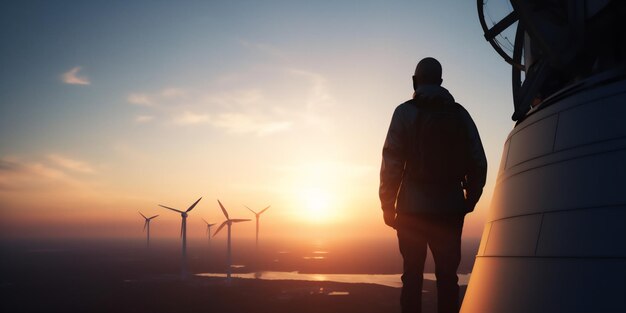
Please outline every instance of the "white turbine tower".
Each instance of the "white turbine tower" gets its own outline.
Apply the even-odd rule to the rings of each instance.
[[[149,247],[150,241],[150,221],[155,218],[159,216],[160,215],[155,215],[149,218],[145,216],[140,212],[139,213],[145,220],[143,230],[144,231],[148,230],[147,231],[147,240],[146,244],[148,248]]]
[[[253,213],[255,214],[256,220],[256,247],[258,251],[258,247],[259,229],[259,221],[260,215],[270,208],[271,204],[270,206],[268,206],[259,212],[258,213],[246,206],[245,207]]]
[[[187,269],[186,246],[186,220],[188,216],[188,212],[192,210],[202,198],[201,196],[197,201],[192,204],[186,211],[183,211],[173,208],[158,204],[162,207],[179,213],[180,213],[182,218],[181,226],[182,248],[181,277],[184,278],[187,276]]]
[[[211,235],[210,233],[211,227],[215,225],[215,223],[209,223],[204,219],[202,220],[205,222],[207,226],[206,230],[206,234],[208,237],[208,241],[210,244],[211,239]]]
[[[222,204],[219,200],[217,200],[222,211],[226,218],[226,221],[223,222],[216,231],[214,237],[224,226],[228,226],[227,249],[227,261],[228,265],[227,270],[227,279],[231,278],[232,266],[231,243],[231,227],[233,223],[243,222],[246,221],[250,221],[250,219],[230,219],[228,213]]]

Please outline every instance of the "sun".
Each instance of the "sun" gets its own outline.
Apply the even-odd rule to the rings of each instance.
[[[331,203],[329,193],[325,190],[318,188],[307,188],[303,193],[304,202],[306,211],[305,218],[310,221],[315,222],[319,222],[328,221],[332,216]]]

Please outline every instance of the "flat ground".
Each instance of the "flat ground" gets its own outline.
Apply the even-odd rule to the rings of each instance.
[[[55,245],[18,244],[2,244],[0,263],[0,312],[239,312],[316,312],[399,312],[399,299],[400,289],[372,284],[352,284],[329,282],[295,281],[272,281],[249,279],[233,279],[229,284],[222,278],[191,277],[184,281],[180,281],[179,270],[180,259],[176,255],[176,248],[156,248],[148,253],[136,245],[94,244]],[[436,290],[434,281],[425,280],[423,296],[424,312],[436,312]],[[216,265],[199,266],[204,257],[191,254],[190,269],[195,272],[219,271]]]

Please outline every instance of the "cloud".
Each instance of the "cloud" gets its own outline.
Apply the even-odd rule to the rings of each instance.
[[[291,174],[296,176],[309,177],[313,177],[320,174],[336,175],[338,177],[362,178],[374,174],[378,171],[378,168],[370,165],[356,164],[337,161],[318,161],[313,163],[283,164],[273,166],[273,169],[277,171]]]
[[[153,105],[153,102],[149,96],[145,94],[139,93],[133,93],[129,95],[128,94],[127,100],[129,103],[142,106],[149,106]]]
[[[112,147],[113,151],[114,151],[121,156],[125,158],[130,159],[136,162],[144,163],[148,160],[152,159],[152,156],[133,145],[126,142],[120,141],[121,142],[114,143]]]
[[[94,173],[95,171],[92,166],[85,162],[73,159],[57,154],[51,154],[46,157],[56,165],[69,170],[82,173]]]
[[[258,88],[248,88],[244,89],[238,89],[211,93],[201,97],[201,103],[212,106],[216,105],[227,109],[243,109],[255,107],[267,101],[264,92]]]
[[[66,72],[61,75],[61,79],[64,83],[74,85],[90,85],[90,81],[88,77],[84,76],[78,76],[78,73],[81,69],[80,65],[75,67]]]
[[[245,48],[259,52],[275,58],[281,59],[285,59],[286,55],[283,51],[276,47],[272,45],[266,43],[262,43],[252,42],[244,40],[238,40],[239,44]]]
[[[205,114],[200,114],[189,111],[185,111],[176,116],[173,120],[174,124],[181,125],[192,125],[205,123],[209,121],[209,115]]]
[[[281,67],[277,68],[260,67],[251,69],[247,72],[232,76],[226,81],[218,80],[215,86],[204,89],[194,89],[175,87],[165,87],[148,93],[142,92],[130,93],[127,98],[129,103],[145,106],[144,112],[135,113],[133,120],[138,123],[144,123],[157,119],[176,126],[185,127],[203,124],[208,125],[229,134],[250,134],[261,136],[276,134],[298,127],[307,127],[327,132],[332,128],[333,108],[337,102],[331,91],[327,78],[319,73],[302,69]],[[263,76],[263,80],[255,79]]]
[[[14,172],[19,170],[19,165],[12,159],[8,158],[4,158],[0,159],[0,172]]]
[[[178,98],[183,97],[187,95],[187,91],[181,88],[172,87],[168,87],[161,90],[160,93],[161,96],[167,98]]]
[[[67,209],[72,210],[82,206],[78,203],[97,202],[108,192],[106,188],[107,184],[97,175],[83,175],[79,172],[58,165],[44,154],[37,157],[7,156],[0,156],[0,199],[5,200],[6,204],[17,207],[30,208],[56,207],[62,203],[68,204]]]
[[[335,100],[330,91],[329,90],[327,80],[323,75],[316,73],[304,70],[298,69],[288,69],[287,72],[293,75],[302,77],[309,81],[310,87],[307,97],[306,96],[307,109],[312,110],[322,107],[334,106]]]
[[[135,122],[140,123],[146,123],[152,121],[155,117],[151,115],[139,115],[134,118]]]
[[[42,163],[36,162],[28,162],[12,157],[2,157],[0,160],[0,191],[5,190],[16,190],[34,188],[52,185],[59,182],[74,184],[74,180],[62,171],[54,168]]]
[[[156,106],[166,104],[174,100],[178,100],[187,97],[188,91],[184,89],[175,87],[167,87],[162,89],[155,92],[150,93],[140,92],[134,92],[129,94],[126,99],[129,103],[141,106]]]
[[[210,124],[217,128],[226,129],[228,132],[242,134],[249,133],[253,133],[259,136],[267,135],[286,130],[290,128],[293,122],[288,121],[265,121],[259,116],[240,113],[224,113],[218,115],[210,121]]]

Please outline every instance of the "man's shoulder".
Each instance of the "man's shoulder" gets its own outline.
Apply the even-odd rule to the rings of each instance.
[[[459,107],[459,109],[463,112],[469,114],[469,113],[465,107],[459,103],[457,102],[454,103]]]
[[[415,99],[410,99],[398,105],[395,110],[397,112],[401,112],[409,110],[409,111],[413,111],[415,108],[415,103],[416,103]]]
[[[455,102],[456,105],[458,106],[460,114],[466,119],[468,119],[472,120],[472,118],[469,112],[464,106],[459,103]]]
[[[408,106],[413,105],[415,101],[415,99],[409,99],[402,103],[397,106],[398,108]]]
[[[419,111],[420,103],[419,99],[410,99],[396,106],[394,113],[396,115],[412,115]],[[457,107],[462,116],[466,119],[472,119],[472,118],[468,110],[464,106],[457,102],[452,99],[452,101],[446,103],[451,107]]]
[[[392,118],[392,125],[403,125],[410,124],[412,120],[415,115],[417,110],[415,106],[410,103],[414,100],[408,100],[396,106],[393,113]]]

